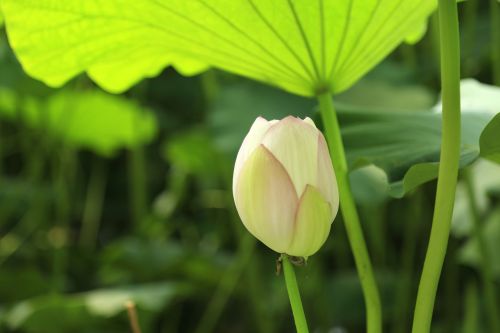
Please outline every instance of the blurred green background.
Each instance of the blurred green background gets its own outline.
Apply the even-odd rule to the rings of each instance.
[[[127,299],[136,303],[142,332],[293,332],[294,326],[282,276],[275,274],[278,255],[256,241],[245,231],[234,209],[231,188],[233,162],[242,139],[258,115],[274,120],[290,115],[312,117],[320,125],[314,102],[214,70],[186,79],[170,69],[121,95],[109,95],[98,88],[84,75],[55,91],[29,78],[19,67],[3,29],[0,33],[0,332],[53,333],[130,332],[125,305]],[[424,38],[416,45],[403,45],[359,83],[336,99],[352,172],[351,179],[383,299],[385,332],[409,332],[418,279],[426,249],[434,201],[435,184],[432,180],[439,151],[439,75],[437,19],[433,15]],[[500,108],[500,77],[494,75],[493,49],[500,41],[493,41],[494,24],[487,1],[468,1],[459,7],[462,33],[462,77],[474,78],[487,86],[471,80],[463,81],[464,132],[461,163],[472,165],[462,170],[450,243],[435,309],[435,332],[487,332],[482,273],[484,262],[475,240],[474,218],[479,220],[491,254],[489,266],[498,284],[500,269],[500,166],[478,158],[480,132]],[[364,332],[364,302],[340,213],[325,246],[297,271],[306,313],[313,333]],[[425,173],[420,179],[411,178],[412,167],[424,162]]]

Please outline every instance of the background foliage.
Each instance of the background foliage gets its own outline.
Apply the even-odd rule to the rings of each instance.
[[[2,30],[0,46],[0,332],[124,332],[129,328],[124,303],[132,299],[137,305],[143,332],[291,332],[293,323],[282,276],[275,276],[275,254],[248,236],[234,211],[230,184],[235,153],[255,116],[278,119],[289,114],[314,117],[320,123],[314,102],[214,70],[186,79],[170,68],[119,95],[111,95],[99,89],[83,74],[58,89],[49,88],[23,73]],[[390,57],[337,99],[355,194],[381,289],[385,312],[384,327],[389,332],[408,332],[416,289],[430,227],[440,138],[436,19],[432,17],[423,40],[414,46],[401,45]],[[500,89],[494,86],[491,22],[488,4],[470,0],[461,6],[463,76],[475,78],[488,86],[469,80],[463,82],[463,112],[462,163],[473,180],[472,192],[463,181],[458,192],[452,237],[436,306],[436,332],[486,332],[480,274],[483,260],[472,229],[474,213],[483,220],[482,229],[492,254],[500,252],[500,170],[499,163]],[[363,332],[365,308],[340,215],[324,248],[298,271],[310,327],[319,332]],[[497,285],[500,278],[499,262],[492,256],[490,265]],[[314,86],[286,87],[309,94]],[[471,211],[471,196],[478,205]],[[195,73],[197,64],[187,64]]]

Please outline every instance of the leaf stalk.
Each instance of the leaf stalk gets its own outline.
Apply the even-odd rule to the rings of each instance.
[[[333,103],[332,94],[328,92],[318,95],[320,111],[329,148],[331,158],[338,184],[340,201],[340,207],[345,223],[347,233],[362,288],[366,306],[367,320],[367,333],[378,333],[382,332],[382,314],[380,298],[373,270],[362,229],[360,223],[356,207],[351,190],[348,174],[348,167],[339,124]]]
[[[457,5],[455,0],[439,0],[440,46],[442,97],[443,110],[442,115],[442,137],[437,189],[433,220],[428,247],[418,290],[412,329],[412,333],[426,333],[430,332],[434,304],[438,285],[447,248],[458,175],[461,133],[460,94],[460,54],[458,20]]]

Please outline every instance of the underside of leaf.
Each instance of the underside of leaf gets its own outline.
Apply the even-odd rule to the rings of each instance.
[[[102,87],[113,92],[121,92],[143,78],[157,75],[164,67],[171,65],[184,75],[193,75],[211,66],[273,85],[297,94],[310,96],[322,91],[340,92],[348,88],[423,23],[435,7],[435,0],[235,0],[147,0],[140,1],[123,0],[3,0],[2,5],[6,19],[9,39],[24,68],[28,73],[52,86],[59,86],[85,70]]]

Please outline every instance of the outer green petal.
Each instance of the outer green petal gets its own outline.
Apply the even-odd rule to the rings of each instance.
[[[278,123],[268,130],[262,142],[282,164],[291,178],[296,190],[297,197],[303,192],[307,184],[315,184],[317,177],[317,148],[319,131],[314,127],[300,119],[289,116]]]
[[[258,117],[254,122],[249,132],[245,138],[238,152],[237,158],[235,164],[233,176],[233,191],[235,190],[236,182],[237,178],[242,167],[244,163],[253,152],[261,143],[264,136],[267,131],[273,124],[277,123],[277,120],[268,121],[262,117]]]
[[[317,176],[318,174],[317,182],[313,184],[318,188],[318,189],[326,200],[330,205],[332,212],[332,218],[337,214],[339,205],[339,200],[338,187],[332,163],[327,144],[323,135],[320,132],[318,140],[318,169]]]
[[[305,190],[300,200],[295,223],[294,237],[291,244],[286,253],[293,256],[307,257],[317,252],[324,243],[329,235],[332,219],[330,206],[317,189],[311,185],[307,185]]]
[[[234,198],[238,212],[246,228],[257,238],[276,252],[284,253],[293,238],[294,223],[298,202],[298,198],[290,178],[281,164],[264,146],[260,145],[254,151],[244,164],[238,177],[234,193]]]

